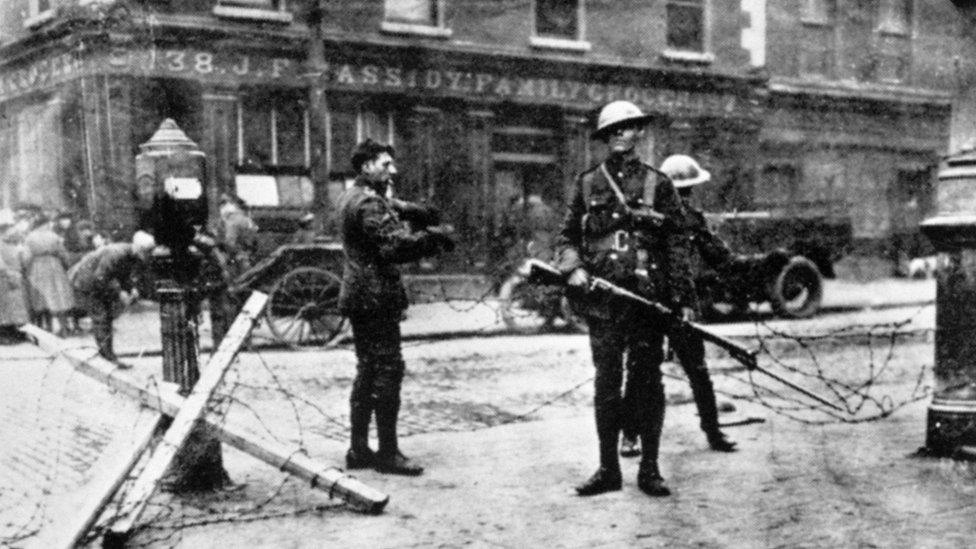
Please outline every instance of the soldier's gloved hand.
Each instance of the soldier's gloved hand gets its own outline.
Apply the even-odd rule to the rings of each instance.
[[[588,284],[589,278],[587,273],[583,268],[578,268],[572,271],[567,279],[567,285],[573,288],[585,288]]]

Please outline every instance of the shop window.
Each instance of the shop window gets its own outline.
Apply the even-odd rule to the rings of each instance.
[[[423,36],[447,38],[451,35],[451,31],[445,25],[445,0],[384,0],[384,19],[380,28],[385,32],[400,34],[415,34]]]
[[[238,169],[235,179],[235,193],[251,207],[272,208],[306,209],[313,204],[314,196],[314,186],[308,173],[300,170],[280,169],[257,173],[251,173],[246,166]]]
[[[376,111],[364,108],[362,108],[358,111],[356,123],[356,139],[357,143],[370,139],[381,143],[385,143],[392,146],[396,146],[394,137],[395,133],[393,113],[389,111]]]
[[[902,35],[910,34],[912,22],[912,0],[882,0],[880,5],[879,22],[878,30],[883,33]]]
[[[28,16],[24,21],[23,25],[27,28],[34,28],[54,18],[54,11],[52,3],[53,0],[28,0]]]
[[[272,22],[291,23],[294,17],[288,8],[288,0],[217,0],[216,4],[213,9],[213,14],[219,17],[231,19],[243,19]]]
[[[590,49],[590,44],[584,40],[585,32],[585,0],[534,0],[532,7],[533,11],[534,32],[530,44],[535,47],[586,51]]]
[[[284,93],[279,91],[272,93],[256,93],[243,98],[238,107],[238,160],[240,165],[255,169],[278,167],[299,167],[308,168],[310,163],[309,119],[305,103],[297,93]]]

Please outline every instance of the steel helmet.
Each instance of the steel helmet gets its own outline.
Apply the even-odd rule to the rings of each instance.
[[[651,116],[644,114],[639,107],[629,101],[619,100],[610,103],[603,107],[599,113],[596,131],[592,134],[594,139],[603,139],[609,131],[623,124],[628,124],[641,125],[646,123],[650,120]]]
[[[666,174],[672,181],[676,188],[682,188],[696,185],[710,181],[711,175],[709,172],[701,168],[698,162],[691,157],[686,155],[677,154],[667,157],[661,165],[660,170]]]

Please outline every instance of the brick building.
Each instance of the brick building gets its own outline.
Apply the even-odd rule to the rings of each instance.
[[[132,229],[134,157],[164,117],[172,118],[207,153],[210,197],[234,190],[255,206],[263,228],[284,231],[303,208],[327,205],[349,178],[348,155],[354,143],[368,135],[395,144],[401,156],[400,194],[437,203],[459,228],[466,242],[441,268],[465,272],[483,269],[493,262],[513,209],[525,195],[535,194],[559,210],[574,173],[588,166],[598,153],[588,138],[593,111],[612,99],[630,99],[658,116],[646,155],[651,162],[672,151],[700,149],[721,179],[708,200],[718,208],[747,204],[759,131],[763,78],[754,74],[738,3],[685,0],[619,3],[606,0],[485,2],[481,0],[400,0],[322,1],[321,28],[309,24],[309,3],[295,0],[204,0],[60,2],[56,0],[20,0],[3,2],[0,53],[0,206],[27,200],[53,207],[72,207],[121,232]]]
[[[27,201],[78,210],[101,226],[124,233],[133,229],[134,156],[164,118],[173,118],[207,155],[211,204],[224,191],[235,191],[255,206],[259,223],[268,234],[285,235],[305,208],[324,211],[349,178],[348,156],[354,142],[368,136],[391,142],[400,154],[399,194],[438,204],[462,233],[465,244],[435,269],[457,272],[487,272],[509,251],[513,213],[529,194],[560,210],[574,173],[590,165],[601,153],[589,139],[594,110],[611,99],[630,99],[657,116],[645,155],[653,163],[674,152],[694,153],[716,176],[705,190],[705,206],[712,211],[764,209],[790,216],[822,211],[856,213],[856,235],[877,242],[898,231],[911,208],[924,208],[926,183],[944,143],[948,118],[946,30],[953,28],[950,9],[915,0],[897,19],[886,0],[836,3],[874,6],[862,13],[833,8],[832,0],[562,0],[316,0],[277,0],[6,0],[0,4],[0,207]],[[877,62],[853,62],[863,54]]]
[[[849,214],[861,252],[892,257],[925,253],[926,246],[918,241],[917,224],[931,211],[933,182],[940,156],[945,153],[958,43],[959,18],[949,1],[887,0],[785,0],[768,3],[766,28],[769,94],[762,132],[756,207],[780,211],[786,215]]]

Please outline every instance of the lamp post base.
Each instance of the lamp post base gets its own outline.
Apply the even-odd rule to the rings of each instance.
[[[942,457],[952,456],[962,446],[976,446],[976,401],[968,400],[954,400],[934,398],[928,409],[925,448],[928,455]]]

